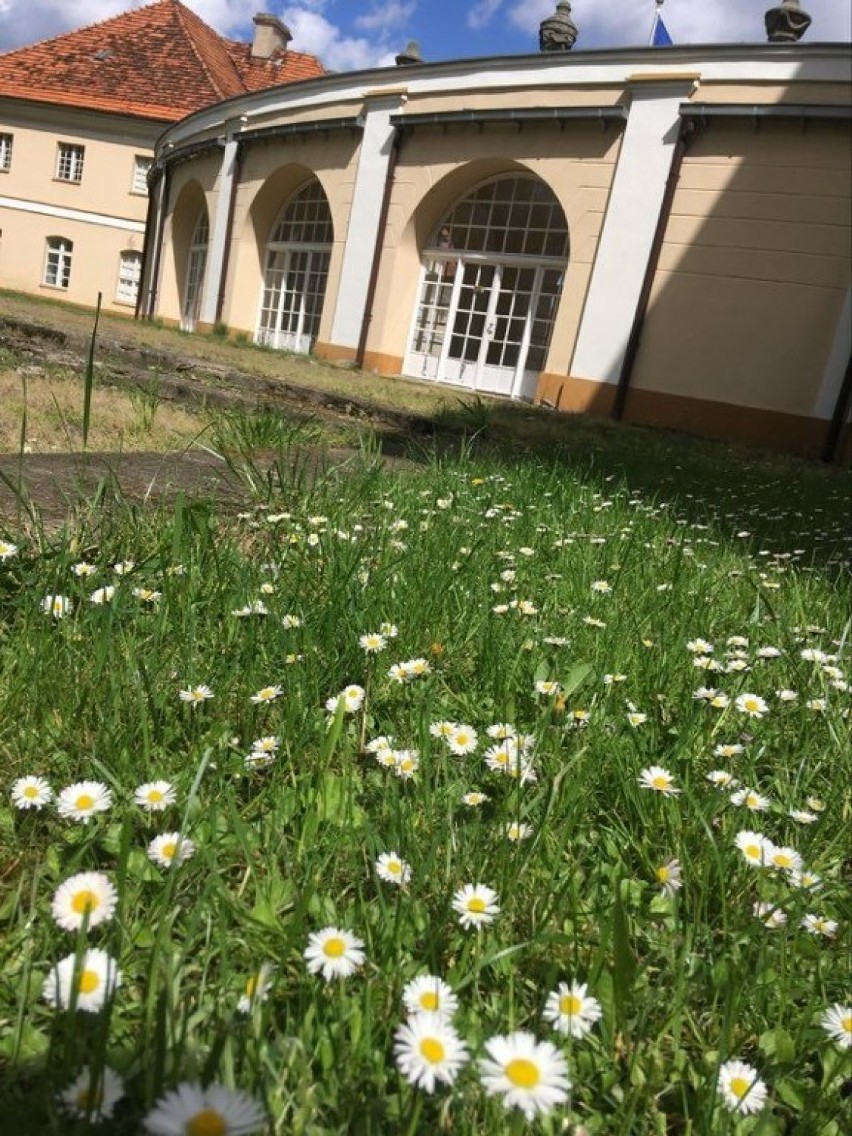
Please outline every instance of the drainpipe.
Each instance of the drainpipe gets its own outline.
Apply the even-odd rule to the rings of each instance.
[[[233,174],[230,192],[226,230],[226,236],[218,288],[215,312],[215,323],[220,323],[224,306],[225,292],[232,240],[232,230],[235,211],[236,199],[241,171],[243,155],[242,139],[238,139],[234,159]]]
[[[380,214],[377,227],[376,240],[368,286],[363,319],[354,364],[357,369],[363,369],[367,340],[372,319],[375,296],[381,260],[381,256],[398,159],[402,141],[401,127],[395,126],[386,175]]]
[[[169,197],[171,168],[167,163],[163,168],[161,179],[161,189],[159,205],[157,211],[157,229],[152,266],[148,284],[144,318],[149,320],[152,316],[156,299],[164,237],[165,219]]]
[[[666,229],[669,221],[674,195],[679,180],[682,162],[692,140],[695,127],[692,121],[681,117],[670,169],[667,180],[635,314],[626,346],[611,416],[615,420],[622,419],[654,280],[657,270]]]
[[[827,433],[821,457],[824,462],[833,462],[837,456],[837,447],[852,404],[852,356],[851,354],[846,370],[843,382],[839,391],[833,414]]]

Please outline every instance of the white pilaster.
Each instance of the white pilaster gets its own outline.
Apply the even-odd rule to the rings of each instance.
[[[237,168],[238,140],[229,132],[223,151],[215,209],[211,227],[202,297],[198,318],[200,323],[211,325],[215,323],[218,295],[227,242],[230,238],[228,227],[233,184]]]
[[[821,384],[815,403],[813,413],[815,417],[823,419],[832,418],[852,349],[852,288],[849,288],[842,308],[830,354],[825,367]]]
[[[378,97],[368,97],[364,112],[365,120],[343,257],[336,306],[332,322],[331,341],[335,346],[356,349],[360,338],[376,244],[388,169],[392,151],[394,128],[390,121],[391,114],[399,110],[407,97],[397,90]]]
[[[570,371],[573,377],[607,383],[618,381],[652,245],[679,130],[679,106],[694,90],[695,79],[689,75],[668,79],[641,80],[631,84],[632,101],[611,190]]]

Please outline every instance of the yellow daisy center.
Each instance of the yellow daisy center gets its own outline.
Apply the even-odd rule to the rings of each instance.
[[[84,793],[79,795],[76,799],[75,803],[75,807],[80,810],[88,810],[92,808],[95,802],[92,796]]]
[[[655,775],[652,779],[652,785],[655,789],[662,790],[668,787],[669,782],[668,778],[662,775]]]
[[[88,994],[92,993],[98,989],[101,983],[100,977],[96,971],[90,970],[84,970],[80,975],[78,987],[80,993],[84,994]]]
[[[439,998],[436,992],[432,991],[426,991],[421,994],[419,1000],[421,1008],[426,1011],[436,1011],[439,1006]]]
[[[667,866],[661,866],[656,869],[656,877],[660,883],[667,883],[670,877],[670,872]]]
[[[245,993],[248,998],[253,998],[257,990],[259,982],[258,976],[252,976],[247,980],[245,988]]]
[[[84,915],[97,909],[100,904],[100,900],[96,893],[88,889],[82,889],[74,894],[71,903],[72,910],[77,914]]]
[[[532,1089],[539,1083],[541,1076],[539,1067],[533,1062],[524,1058],[515,1058],[506,1064],[504,1071],[509,1081],[515,1086],[526,1089]]]
[[[755,844],[748,844],[744,849],[746,856],[751,859],[761,859],[761,850],[759,846]]]
[[[559,1007],[561,1013],[571,1016],[576,1016],[582,1011],[582,1001],[576,994],[569,994],[560,996]]]
[[[421,1055],[430,1063],[436,1064],[444,1060],[446,1053],[445,1047],[439,1039],[432,1037],[427,1037],[422,1039],[419,1046]]]
[[[148,791],[147,797],[148,803],[158,803],[162,801],[164,797],[164,795],[162,791],[158,789],[152,789]]]
[[[78,1090],[76,1098],[76,1103],[79,1109],[88,1112],[92,1112],[99,1109],[103,1102],[103,1091],[102,1087],[96,1088],[90,1085]]]
[[[177,847],[176,842],[167,842],[162,845],[160,850],[162,858],[170,860],[174,857]]]
[[[38,787],[31,785],[26,787],[23,791],[23,796],[24,796],[30,799],[35,799],[38,795]]]
[[[486,901],[480,897],[474,896],[469,899],[467,903],[467,908],[469,912],[480,914],[484,913],[486,910]]]
[[[840,1021],[840,1027],[845,1033],[852,1034],[852,1014],[843,1017]]]
[[[788,853],[776,853],[774,857],[774,862],[776,866],[783,868],[790,868],[792,865],[792,860]]]
[[[748,1092],[752,1082],[742,1077],[733,1077],[730,1082],[729,1086],[732,1093],[740,1100],[744,1098]]]
[[[392,874],[397,875],[401,874],[402,868],[401,863],[396,860],[390,860],[386,866],[388,871]]]
[[[339,958],[344,955],[346,948],[346,942],[340,937],[332,937],[327,940],[323,946],[323,951],[326,956],[333,958]]]
[[[186,1122],[186,1136],[226,1136],[227,1128],[225,1120],[217,1110],[210,1108],[204,1108]]]

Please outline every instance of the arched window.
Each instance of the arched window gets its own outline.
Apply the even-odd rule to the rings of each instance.
[[[65,289],[69,288],[71,266],[73,250],[73,242],[65,238],[55,236],[47,238],[46,247],[46,255],[43,279],[45,285]]]
[[[544,366],[569,254],[569,235],[565,214],[551,189],[535,175],[503,176],[479,186],[450,209],[435,229],[424,252],[421,282],[404,369],[409,375],[457,384],[469,389],[529,398],[535,393],[538,375]]]
[[[263,284],[256,337],[256,343],[306,354],[312,349],[318,334],[326,286],[333,235],[332,221],[327,199],[319,181],[313,179],[299,190],[285,205],[274,224],[266,248]]]
[[[186,278],[181,313],[181,329],[187,331],[193,331],[196,325],[200,310],[209,241],[209,224],[206,206],[202,206],[195,223],[188,252]]]

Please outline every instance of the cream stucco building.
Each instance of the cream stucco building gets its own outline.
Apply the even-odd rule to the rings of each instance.
[[[541,402],[569,411],[608,414],[809,453],[821,452],[839,404],[850,352],[850,252],[852,248],[849,49],[842,44],[752,45],[572,52],[422,64],[322,78],[227,100],[201,110],[166,130],[158,142],[143,311],[189,327],[222,324],[263,344],[451,386]]]

